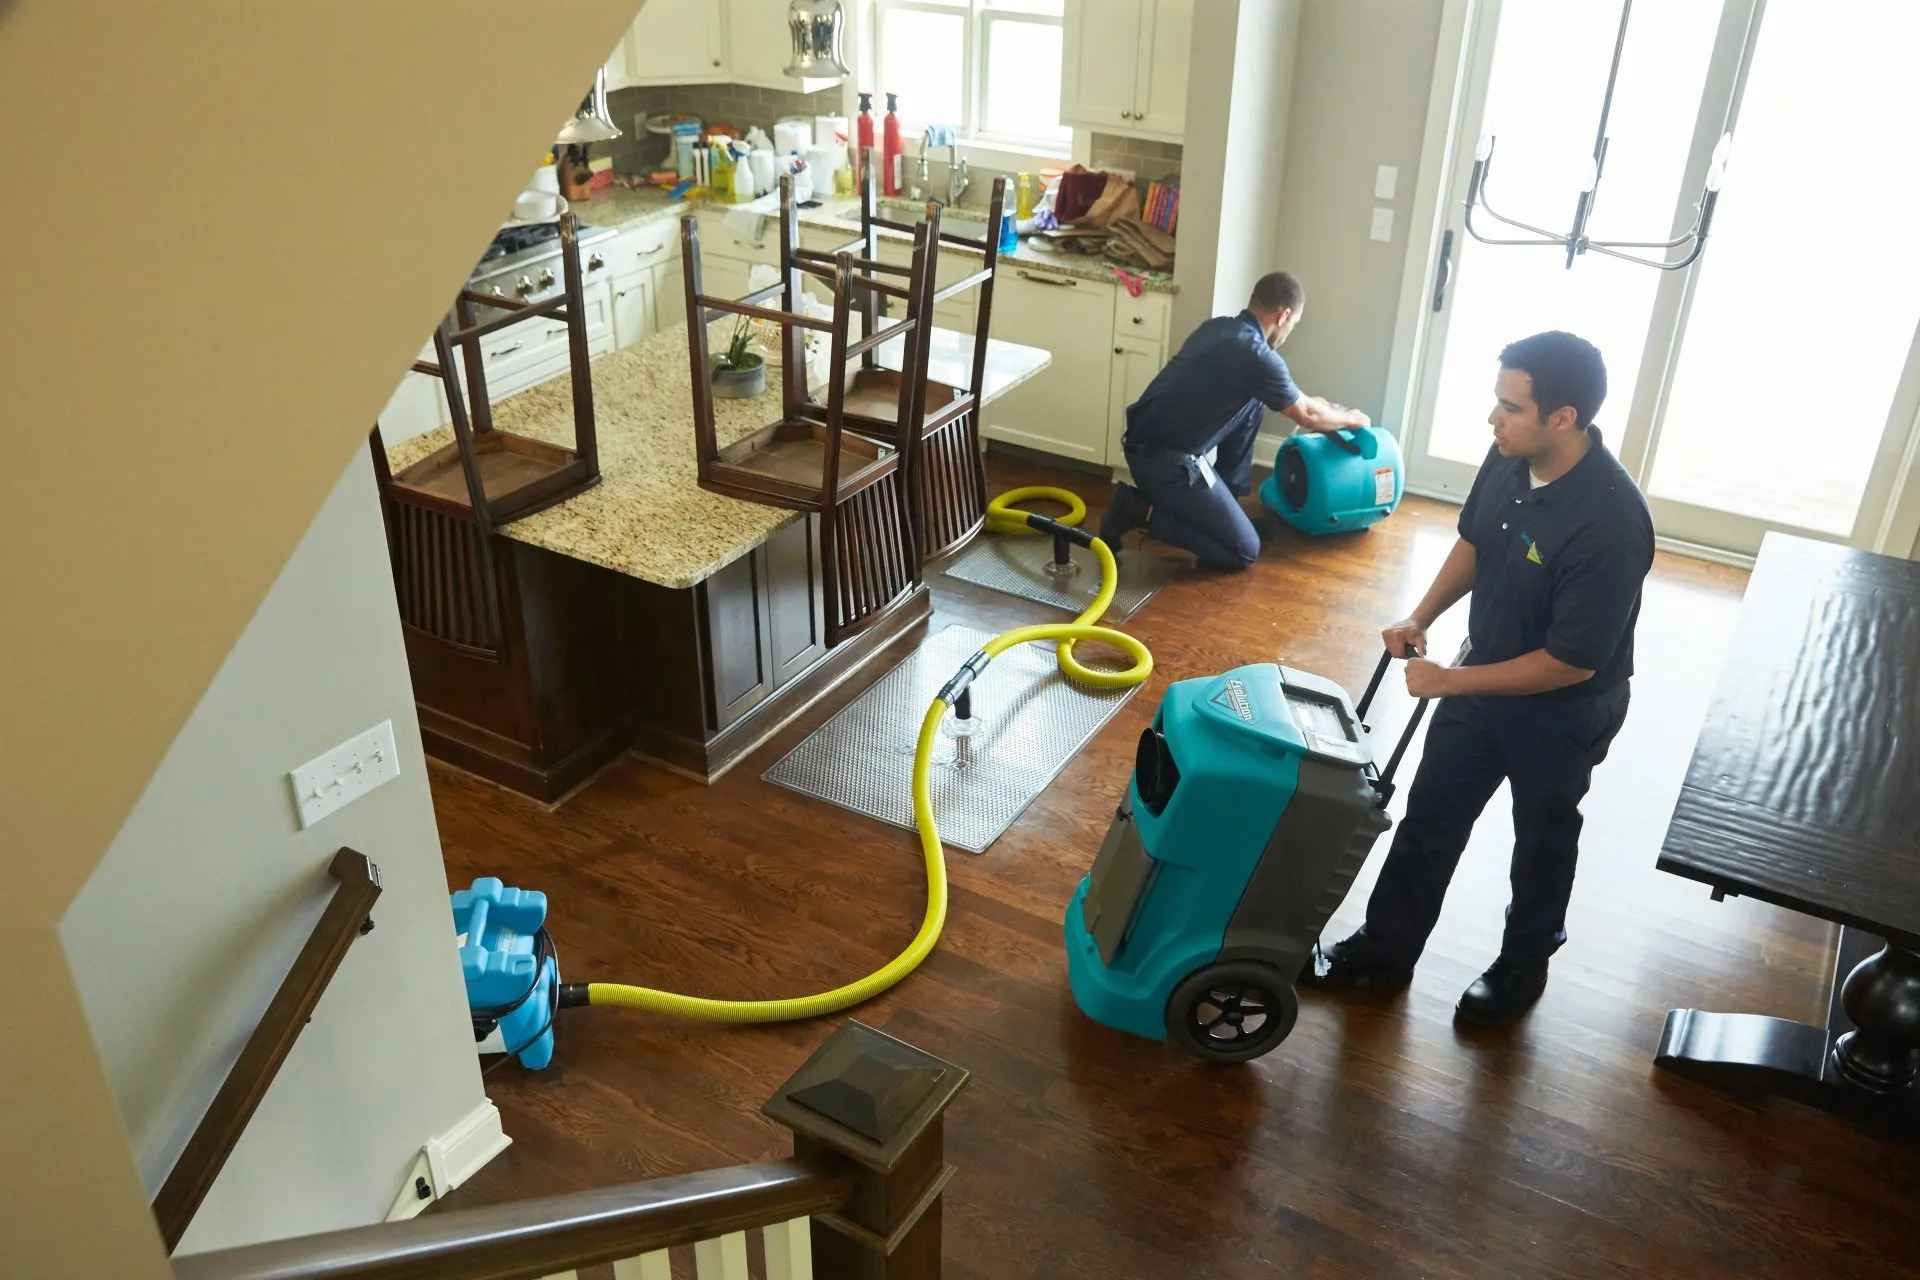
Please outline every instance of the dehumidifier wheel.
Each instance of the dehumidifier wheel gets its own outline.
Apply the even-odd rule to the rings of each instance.
[[[1165,1019],[1168,1036],[1173,1043],[1203,1059],[1219,1062],[1242,1062],[1257,1057],[1277,1046],[1293,1030],[1299,1007],[1291,980],[1274,967],[1252,961],[1229,961],[1206,965],[1183,980],[1168,998]]]

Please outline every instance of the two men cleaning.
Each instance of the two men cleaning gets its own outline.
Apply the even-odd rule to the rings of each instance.
[[[1642,584],[1653,562],[1654,535],[1649,505],[1630,475],[1607,449],[1594,418],[1607,393],[1606,370],[1598,349],[1572,334],[1552,330],[1512,343],[1500,353],[1490,447],[1458,519],[1456,544],[1413,613],[1381,631],[1388,651],[1406,658],[1406,688],[1416,697],[1439,699],[1419,766],[1361,929],[1311,960],[1301,984],[1337,990],[1396,990],[1410,982],[1474,825],[1502,781],[1513,798],[1512,893],[1499,955],[1455,1005],[1460,1020],[1491,1027],[1516,1019],[1544,993],[1550,957],[1564,944],[1586,791],[1627,714]],[[1305,293],[1294,276],[1275,272],[1258,281],[1245,311],[1205,322],[1128,411],[1124,447],[1135,484],[1117,486],[1100,534],[1111,546],[1133,528],[1191,551],[1208,567],[1243,570],[1258,558],[1260,539],[1237,499],[1251,488],[1251,456],[1264,405],[1318,432],[1370,424],[1367,415],[1301,393],[1276,349],[1302,317]],[[1442,666],[1427,658],[1427,631],[1453,604],[1470,595],[1469,647],[1460,665]]]

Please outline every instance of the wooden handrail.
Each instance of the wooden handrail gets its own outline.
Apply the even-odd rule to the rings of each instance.
[[[328,872],[338,884],[331,899],[154,1200],[152,1207],[168,1252],[176,1247],[250,1120],[353,941],[373,926],[369,913],[382,888],[378,868],[362,854],[342,846],[331,861]]]
[[[855,1190],[854,1174],[791,1159],[688,1174],[477,1209],[431,1214],[404,1223],[382,1224],[179,1258],[174,1263],[175,1280],[519,1280],[634,1257],[643,1253],[843,1208]]]

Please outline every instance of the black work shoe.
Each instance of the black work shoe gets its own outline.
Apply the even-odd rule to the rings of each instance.
[[[1383,954],[1377,942],[1362,928],[1329,950],[1323,950],[1316,941],[1298,980],[1298,985],[1328,990],[1391,992],[1404,988],[1411,982],[1412,967]]]
[[[1547,962],[1522,962],[1500,957],[1463,993],[1456,1007],[1456,1017],[1477,1026],[1494,1027],[1513,1021],[1539,999],[1547,984],[1548,968]]]
[[[1120,543],[1125,534],[1146,524],[1151,512],[1151,505],[1136,487],[1123,482],[1114,487],[1112,498],[1100,524],[1099,536],[1116,555],[1121,551]]]

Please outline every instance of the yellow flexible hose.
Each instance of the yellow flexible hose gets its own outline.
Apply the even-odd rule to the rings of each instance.
[[[833,1013],[868,1000],[903,980],[932,952],[944,927],[948,898],[944,854],[932,806],[930,783],[931,756],[941,722],[951,705],[945,697],[935,697],[922,720],[912,771],[913,806],[925,864],[927,903],[921,926],[906,948],[883,967],[841,987],[808,996],[765,1000],[726,1000],[697,997],[621,983],[588,983],[589,1005],[622,1006],[690,1019],[731,1023],[760,1023],[799,1020]],[[1108,546],[1096,537],[1090,545],[1101,567],[1102,586],[1093,603],[1073,622],[1017,627],[993,637],[981,650],[987,662],[1015,645],[1055,639],[1060,666],[1069,679],[1092,688],[1122,688],[1140,684],[1150,677],[1154,660],[1144,644],[1123,632],[1094,624],[1111,602],[1117,582],[1117,564]],[[1069,514],[1058,522],[1074,526],[1087,514],[1083,501],[1067,490],[1049,487],[1025,487],[999,495],[988,506],[987,529],[1004,533],[1033,533],[1013,504],[1021,501],[1044,500],[1066,504]],[[1118,672],[1085,668],[1071,655],[1074,642],[1082,640],[1102,641],[1131,656],[1134,665]]]

